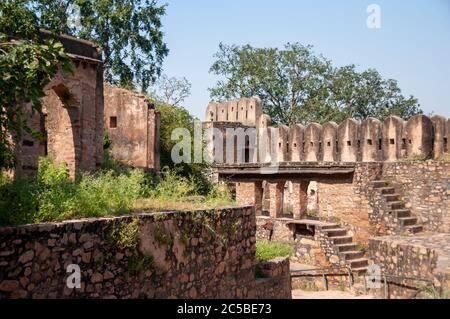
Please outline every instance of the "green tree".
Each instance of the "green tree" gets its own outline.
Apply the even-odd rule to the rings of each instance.
[[[157,100],[163,103],[175,106],[179,106],[186,98],[190,96],[191,88],[191,84],[185,77],[179,78],[162,75],[155,84],[151,87],[150,94],[153,97]]]
[[[191,115],[187,110],[182,107],[155,101],[156,106],[156,110],[160,112],[161,120],[160,124],[161,162],[162,167],[166,166],[170,168],[175,168],[175,170],[184,176],[189,177],[197,186],[198,193],[205,195],[211,190],[212,185],[207,179],[204,173],[208,166],[206,163],[181,163],[177,164],[173,163],[171,156],[171,152],[174,145],[178,142],[171,139],[171,135],[174,129],[179,128],[184,128],[188,129],[190,133],[192,146],[191,149],[191,156],[193,159],[194,145],[194,121],[198,120]]]
[[[255,48],[249,45],[240,46],[219,44],[219,50],[215,55],[215,61],[211,67],[210,72],[220,77],[214,88],[210,88],[211,98],[221,101],[233,98],[256,96],[260,97],[263,102],[265,112],[270,115],[275,123],[283,124],[304,123],[314,121],[322,123],[330,120],[341,121],[347,117],[362,119],[372,116],[382,119],[391,114],[395,114],[404,118],[408,118],[415,114],[421,113],[420,106],[414,97],[404,97],[395,80],[385,80],[374,68],[359,73],[353,65],[338,68],[333,66],[331,62],[322,56],[314,53],[311,46],[304,46],[297,43],[291,44],[287,43],[283,49],[271,48]]]
[[[71,72],[71,61],[64,52],[63,45],[54,39],[42,40],[39,35],[38,18],[26,5],[26,1],[16,1],[5,0],[0,3],[0,168],[10,167],[14,165],[13,147],[11,137],[18,140],[22,134],[22,130],[31,131],[27,125],[24,112],[24,104],[29,103],[33,112],[41,112],[40,98],[44,96],[44,88],[58,71],[60,67],[67,72]]]
[[[128,88],[139,87],[142,91],[146,91],[150,84],[154,82],[161,72],[162,62],[169,52],[163,38],[161,18],[165,13],[166,5],[158,5],[157,0],[32,0],[28,3],[33,8],[40,18],[39,22],[41,27],[60,33],[67,33],[84,39],[91,40],[102,48],[105,72],[105,80],[110,83]],[[74,15],[79,14],[79,26],[68,23],[75,18]],[[73,8],[80,8],[74,11]]]

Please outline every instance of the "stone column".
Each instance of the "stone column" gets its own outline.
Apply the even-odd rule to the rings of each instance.
[[[301,181],[297,182],[293,182],[293,207],[294,219],[300,219],[302,218],[306,215],[307,211],[308,197],[307,190],[308,192],[309,181]]]
[[[283,213],[283,204],[284,190],[284,186],[285,182],[278,182],[274,183],[268,183],[269,190],[270,194],[270,204],[269,208],[270,216],[274,218],[282,217]]]
[[[262,214],[263,202],[263,190],[262,181],[257,181],[259,182],[255,182],[254,189],[254,197],[255,211],[257,216]]]

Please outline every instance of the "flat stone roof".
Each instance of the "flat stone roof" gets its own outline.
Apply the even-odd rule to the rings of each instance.
[[[450,233],[430,233],[430,234],[407,236],[392,235],[390,236],[382,236],[371,238],[375,240],[386,241],[391,243],[395,242],[399,244],[412,246],[419,247],[423,247],[435,250],[438,253],[437,270],[448,273],[450,273]]]

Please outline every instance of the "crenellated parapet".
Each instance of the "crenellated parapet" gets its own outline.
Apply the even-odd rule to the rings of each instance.
[[[430,117],[423,115],[416,115],[406,121],[394,115],[388,117],[383,121],[370,117],[362,121],[349,118],[338,124],[331,121],[323,124],[315,123],[310,123],[306,125],[296,124],[289,127],[284,125],[276,127],[270,125],[270,117],[262,112],[261,101],[257,98],[245,98],[240,100],[221,103],[210,103],[207,108],[206,117],[209,127],[216,127],[226,136],[225,129],[231,129],[242,128],[241,133],[244,141],[256,141],[252,143],[245,142],[245,149],[240,148],[237,152],[246,151],[251,155],[237,157],[234,164],[245,162],[259,163],[290,162],[373,162],[384,161],[391,162],[407,158],[412,159],[439,158],[445,154],[449,154],[450,120],[438,115]],[[226,163],[217,157],[213,160],[218,163]],[[218,147],[220,144],[220,138],[214,140]],[[256,136],[255,140],[245,136],[247,136]]]

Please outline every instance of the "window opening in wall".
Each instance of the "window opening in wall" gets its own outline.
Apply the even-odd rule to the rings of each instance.
[[[319,152],[321,152],[322,148],[322,144],[323,143],[319,142]]]
[[[245,163],[249,163],[250,161],[250,157],[249,140],[249,136],[245,136],[245,144],[244,157],[244,161]]]
[[[382,150],[382,139],[379,139],[378,142],[378,149],[381,150]]]
[[[286,151],[289,152],[289,143],[286,143]]]
[[[347,141],[347,146],[351,146],[351,141]]]
[[[360,140],[357,140],[357,146],[359,149],[361,145]]]
[[[295,239],[304,237],[313,238],[314,238],[315,234],[315,228],[313,225],[299,224],[294,224],[295,226],[295,233],[294,235]]]
[[[328,148],[329,147],[331,147],[331,142],[329,140],[327,143]]]
[[[280,141],[279,146],[280,149],[282,145],[282,144]]]
[[[444,137],[443,140],[443,144],[444,152],[448,152],[448,141],[446,137]]]
[[[295,144],[294,142],[293,147],[296,148],[297,146],[296,142]]]
[[[34,142],[30,140],[23,140],[22,143],[23,146],[27,146],[30,147],[34,146]]]
[[[367,143],[368,145],[372,145],[372,140],[371,139],[367,139]]]
[[[339,150],[339,142],[337,141],[335,142],[336,146],[335,144],[336,148],[337,153]]]
[[[117,117],[115,116],[111,116],[110,119],[110,128],[117,128]]]
[[[391,139],[389,140],[391,145],[394,145],[395,144],[395,140],[393,139]]]
[[[409,144],[412,144],[412,140],[410,138],[409,140]]]

